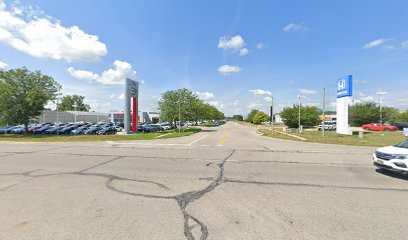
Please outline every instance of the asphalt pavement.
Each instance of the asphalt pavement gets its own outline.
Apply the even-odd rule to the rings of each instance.
[[[207,128],[202,132],[182,138],[126,142],[50,143],[0,143],[0,240],[36,239],[40,240],[79,239],[218,239],[408,239],[407,219],[408,183],[406,178],[377,171],[371,164],[374,148],[316,144],[267,138],[258,135],[256,129],[230,122],[225,125],[213,128]]]

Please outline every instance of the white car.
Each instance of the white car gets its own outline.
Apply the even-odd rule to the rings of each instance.
[[[402,142],[393,146],[384,147],[377,149],[373,155],[373,164],[378,167],[382,169],[401,173],[408,174],[408,139]]]

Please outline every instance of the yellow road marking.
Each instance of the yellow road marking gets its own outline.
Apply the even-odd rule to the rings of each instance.
[[[228,132],[225,132],[223,136],[219,141],[218,144],[219,146],[223,146],[227,140],[229,135]]]

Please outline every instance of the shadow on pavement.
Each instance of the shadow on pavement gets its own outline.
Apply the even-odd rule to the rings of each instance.
[[[406,175],[399,173],[394,172],[383,169],[376,169],[375,171],[378,173],[380,173],[386,176],[399,179],[404,180],[408,180],[408,175]]]

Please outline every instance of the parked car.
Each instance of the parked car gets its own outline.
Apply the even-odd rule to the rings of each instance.
[[[143,132],[154,132],[161,131],[161,127],[157,125],[153,124],[145,124],[142,129],[143,129]]]
[[[55,126],[48,129],[43,132],[46,134],[58,134],[60,130],[61,130],[66,127],[65,126],[65,125],[61,126]]]
[[[408,139],[396,145],[386,147],[378,148],[373,155],[373,164],[379,168],[385,170],[402,173],[404,174],[408,174]]]
[[[391,125],[396,127],[400,130],[403,130],[404,128],[408,128],[408,122],[395,122],[392,124]]]
[[[372,123],[368,124],[362,125],[362,128],[366,130],[377,131],[397,131],[398,129],[397,127],[380,123]]]
[[[50,129],[51,128],[56,126],[52,125],[49,125],[47,124],[38,129],[33,130],[33,133],[36,134],[44,134],[46,130]]]
[[[0,133],[4,134],[5,133],[13,133],[11,132],[15,129],[17,129],[21,128],[20,124],[19,126],[10,126],[3,128],[0,132]]]
[[[77,135],[82,134],[88,129],[88,126],[83,126],[79,127],[75,129],[74,129],[69,133]]]
[[[329,121],[325,121],[324,124],[324,130],[327,131],[335,131],[337,126],[336,123],[337,122]],[[323,121],[319,126],[318,124],[317,130],[320,131],[323,129]]]
[[[91,126],[91,127],[84,131],[83,134],[91,135],[92,134],[96,134],[99,130],[103,129],[101,127],[97,126]]]
[[[164,130],[170,130],[171,129],[171,125],[167,123],[164,123],[160,124],[160,125],[163,131]]]
[[[10,131],[10,133],[15,134],[22,134],[26,132],[26,130],[24,126],[18,126],[14,128]]]
[[[115,127],[105,127],[98,131],[97,132],[98,135],[102,135],[115,134],[117,133],[117,131]]]
[[[59,134],[67,134],[72,133],[70,132],[77,128],[79,127],[76,125],[70,125],[68,126],[67,126],[61,129],[58,133]]]

